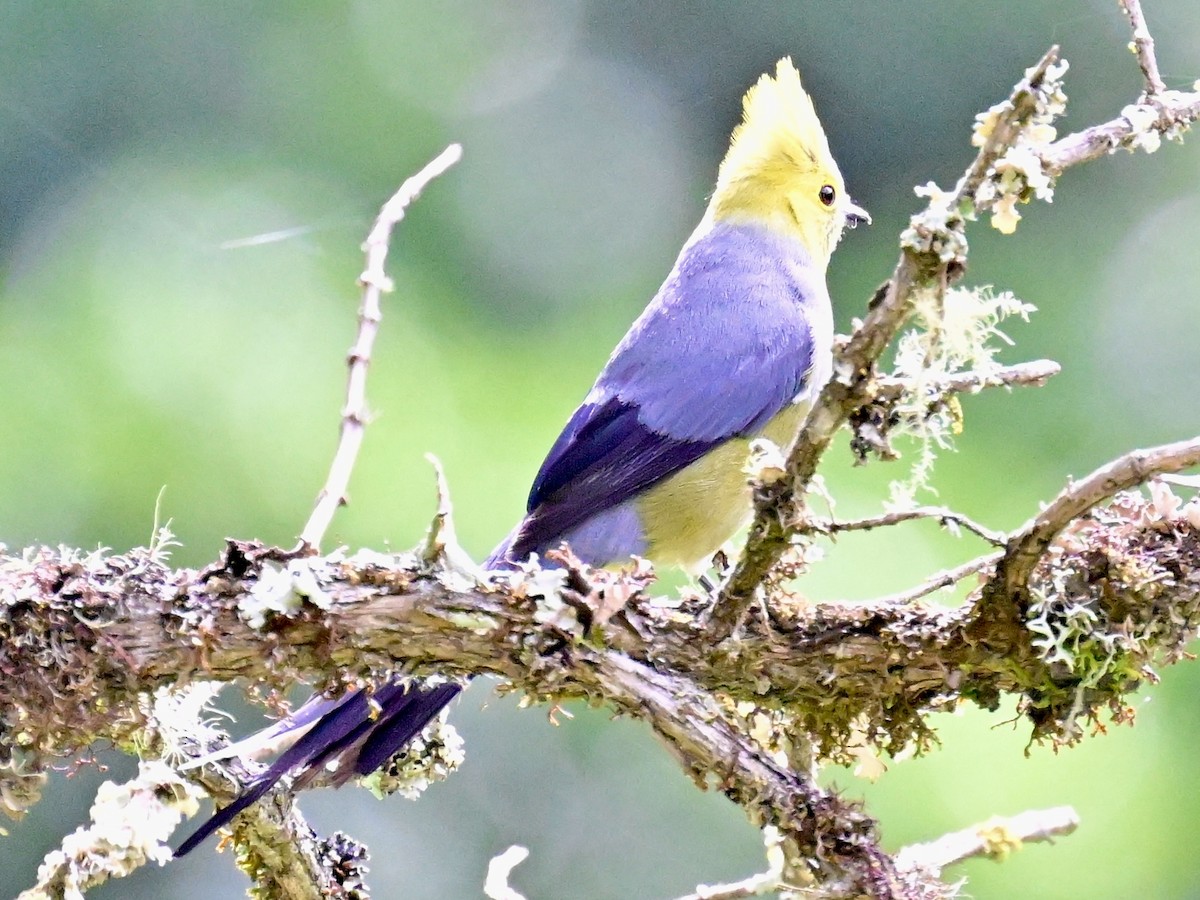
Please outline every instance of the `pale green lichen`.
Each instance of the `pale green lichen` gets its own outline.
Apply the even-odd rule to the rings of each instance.
[[[499,621],[494,617],[481,612],[461,612],[449,614],[446,618],[447,622],[455,628],[461,630],[470,631],[478,635],[486,635],[496,630],[499,626]]]
[[[792,738],[798,734],[795,722],[784,710],[763,707],[748,701],[734,701],[723,698],[725,707],[740,721],[742,731],[779,765],[788,766],[797,750]]]
[[[1035,308],[1006,291],[997,292],[989,286],[953,288],[940,295],[929,291],[916,295],[914,313],[920,327],[906,331],[898,340],[894,370],[909,386],[894,410],[899,423],[894,431],[912,437],[918,446],[907,477],[892,482],[889,509],[907,509],[915,505],[920,491],[931,491],[932,469],[940,451],[953,448],[953,438],[961,429],[961,408],[956,400],[941,398],[934,385],[954,373],[969,371],[985,373],[998,367],[996,357],[1002,345],[1013,343],[999,326],[1006,320],[1016,318],[1026,321]]]
[[[1061,664],[1074,671],[1077,666],[1094,670],[1098,667],[1083,664],[1084,651],[1090,648],[1099,617],[1084,603],[1060,596],[1051,596],[1036,590],[1030,590],[1033,601],[1029,606],[1026,623],[1027,629],[1036,636],[1030,642],[1046,665]]]
[[[752,486],[776,484],[787,475],[787,464],[786,455],[778,445],[766,438],[756,438],[750,442],[748,456],[742,470]]]
[[[205,748],[223,743],[225,732],[214,724],[213,719],[218,713],[212,704],[224,685],[218,682],[197,682],[180,689],[172,686],[158,687],[152,696],[144,697],[145,728],[136,733],[129,749],[140,755],[158,752],[170,764],[190,763],[184,768],[191,768],[205,759],[193,759],[196,747]]]
[[[166,842],[181,820],[198,812],[200,791],[183,780],[161,760],[141,762],[137,778],[124,784],[105,782],[99,788],[91,812],[92,824],[80,828],[63,840],[61,847],[48,854],[38,871],[37,884],[20,895],[20,900],[82,900],[85,890],[115,877],[122,877],[151,861],[163,866],[174,857]]]
[[[177,539],[171,528],[172,521],[168,520],[161,526],[157,524],[158,510],[156,503],[155,516],[155,526],[152,532],[151,538],[146,550],[148,557],[153,563],[165,566],[169,563],[172,549],[183,546]]]
[[[1122,109],[1121,115],[1129,124],[1132,130],[1131,143],[1131,149],[1139,149],[1149,153],[1157,151],[1161,147],[1162,137],[1155,127],[1159,119],[1159,113],[1156,108],[1147,104],[1130,104]]]
[[[325,611],[332,607],[332,597],[322,589],[315,572],[313,561],[306,559],[293,559],[284,568],[264,567],[258,580],[243,599],[239,602],[238,611],[242,619],[253,628],[261,628],[272,614],[290,616],[299,611],[307,602]]]
[[[579,620],[577,610],[564,600],[563,591],[567,582],[567,570],[556,568],[542,568],[535,554],[522,569],[525,575],[524,595],[535,602],[533,620],[539,624],[551,626],[562,632],[582,637],[585,630]]]
[[[1163,483],[1151,483],[1149,501],[1135,493],[1119,493],[1107,507],[1093,510],[1089,517],[1072,524],[1049,551],[1049,564],[1029,586],[1030,599],[1024,619],[1034,654],[1047,668],[1027,686],[1023,710],[1036,723],[1035,737],[1049,737],[1057,743],[1070,743],[1080,738],[1085,720],[1100,728],[1099,713],[1106,707],[1116,722],[1130,721],[1133,713],[1124,698],[1143,682],[1156,680],[1155,666],[1185,657],[1187,644],[1194,635],[1200,580],[1193,573],[1197,537],[1188,506]]]
[[[1013,144],[993,164],[975,191],[974,204],[976,208],[990,210],[992,226],[1004,234],[1013,234],[1021,217],[1016,205],[1035,198],[1051,202],[1053,198],[1053,181],[1042,160],[1042,150],[1054,141],[1057,134],[1052,122],[1065,111],[1067,99],[1061,83],[1069,64],[1064,60],[1048,67],[1044,76],[1033,90],[1036,110]],[[971,143],[979,148],[985,146],[1009,108],[1007,100],[976,116]],[[975,218],[972,211],[967,214],[968,218]]]
[[[460,767],[465,758],[465,745],[457,730],[447,722],[444,714],[438,717],[379,769],[359,781],[379,799],[394,793],[415,801],[432,783],[446,780]]]
[[[913,188],[916,195],[930,200],[926,209],[912,217],[909,225],[900,236],[901,247],[922,255],[933,254],[945,265],[965,265],[969,248],[963,228],[964,219],[969,217],[954,203],[955,193],[938,188],[931,180],[926,185]]]
[[[1030,642],[1042,660],[1055,671],[1070,673],[1074,686],[1056,726],[1055,740],[1070,743],[1083,736],[1080,721],[1087,709],[1089,693],[1116,674],[1123,680],[1131,676],[1136,679],[1139,673],[1127,670],[1132,638],[1105,631],[1104,624],[1086,596],[1074,596],[1065,591],[1048,594],[1031,589],[1033,600],[1027,612],[1026,627],[1035,636]]]

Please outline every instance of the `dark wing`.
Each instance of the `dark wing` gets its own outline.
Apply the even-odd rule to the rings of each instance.
[[[649,429],[639,421],[638,408],[614,398],[599,404],[586,403],[576,411],[545,460],[533,484],[527,507],[528,513],[506,554],[516,561],[560,541],[563,535],[600,511],[612,508],[700,458],[720,441],[678,440]]]

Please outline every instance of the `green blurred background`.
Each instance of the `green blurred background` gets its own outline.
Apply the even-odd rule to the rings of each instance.
[[[542,455],[699,217],[746,86],[787,53],[805,75],[854,198],[874,213],[875,226],[849,235],[834,259],[830,284],[843,330],[893,264],[917,183],[950,184],[970,158],[969,127],[1053,41],[1070,61],[1068,130],[1113,117],[1141,87],[1125,24],[1113,0],[978,4],[901,0],[846,3],[608,2],[180,4],[8,2],[0,46],[0,540],[127,548],[149,540],[158,492],[182,542],[176,561],[198,566],[214,558],[226,535],[291,544],[306,517],[333,450],[356,303],[361,240],[382,199],[452,139],[465,145],[463,163],[429,189],[400,228],[390,262],[398,290],[388,299],[368,392],[376,417],[332,539],[378,548],[414,545],[433,511],[433,476],[422,454],[435,452],[446,465],[465,547],[481,558],[515,521]],[[1148,156],[1118,156],[1065,175],[1053,206],[1033,205],[1015,237],[973,228],[971,281],[1010,289],[1041,308],[1004,358],[1055,357],[1065,368],[1049,387],[966,399],[967,430],[938,473],[939,498],[1001,529],[1017,525],[1066,480],[1133,446],[1195,435],[1200,414],[1196,375],[1200,153],[1194,143]],[[376,897],[478,897],[488,858],[517,841],[533,850],[513,881],[533,898],[661,898],[762,868],[758,836],[722,797],[699,794],[642,726],[583,709],[559,726],[476,683],[454,711],[469,750],[462,773],[414,804],[353,789],[309,795],[302,804],[320,830],[343,829],[370,842]],[[1200,897],[1195,849],[1200,667],[1184,664],[1139,700],[1139,721],[1064,753],[1025,748],[1027,728],[974,710],[937,719],[943,750],[897,764],[874,786],[838,771],[831,780],[870,803],[890,848],[1024,808],[1074,803],[1085,823],[1072,838],[968,869],[973,897]],[[869,597],[902,588],[981,549],[918,525],[877,538],[844,539],[804,586],[813,598]],[[92,768],[54,780],[43,803],[4,840],[0,896],[30,885],[40,857],[82,821],[101,773]],[[106,898],[240,897],[246,883],[211,842],[186,860],[95,891]],[[1183,88],[1200,76],[1200,15],[1193,0],[1147,0],[1168,84]],[[826,471],[844,514],[873,512],[903,465],[850,469],[843,442]],[[109,778],[129,774],[130,761],[108,754]]]

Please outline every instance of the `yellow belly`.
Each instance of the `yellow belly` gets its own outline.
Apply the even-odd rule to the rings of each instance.
[[[710,556],[749,521],[752,510],[752,493],[743,469],[749,454],[749,438],[733,438],[716,447],[700,459],[646,491],[636,502],[647,544],[647,555],[656,565],[677,565],[689,571],[706,568]],[[807,402],[789,405],[767,424],[760,434],[786,450],[793,444],[809,407]]]

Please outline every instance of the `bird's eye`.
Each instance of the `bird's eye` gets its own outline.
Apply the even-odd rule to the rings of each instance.
[[[833,186],[828,184],[821,187],[818,195],[821,202],[824,206],[829,207],[833,205],[836,198],[836,191]]]

